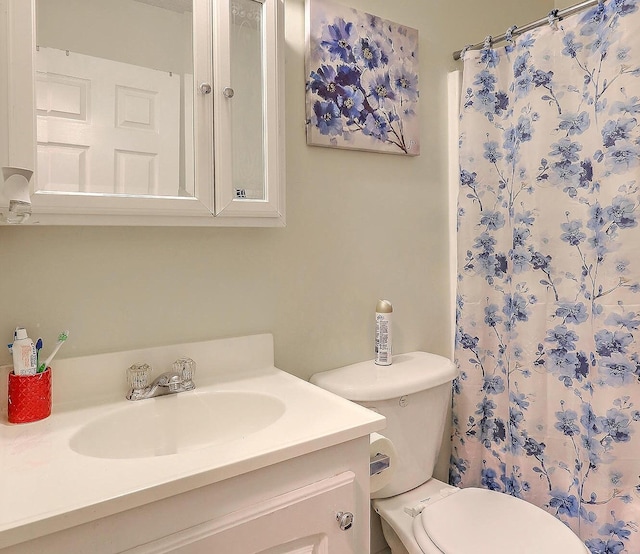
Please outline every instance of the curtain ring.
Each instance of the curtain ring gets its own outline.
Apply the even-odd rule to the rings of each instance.
[[[547,15],[549,25],[552,26],[558,18],[559,9],[554,9],[549,12],[548,17]]]
[[[517,25],[512,25],[514,26],[509,27],[505,33],[505,40],[509,42],[513,42],[514,38],[513,37],[513,32],[517,29]]]
[[[485,49],[486,50],[491,48],[492,46],[493,38],[491,35],[487,35],[484,40],[483,49]]]
[[[460,52],[460,59],[463,59],[465,54],[473,47],[473,44],[468,44],[464,46]]]

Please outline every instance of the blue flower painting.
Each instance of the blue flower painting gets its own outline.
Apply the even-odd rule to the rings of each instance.
[[[420,154],[418,104],[419,97],[418,78],[418,31],[375,16],[322,0],[307,0],[307,25],[308,41],[306,90],[307,108],[307,143],[313,145],[409,155]]]

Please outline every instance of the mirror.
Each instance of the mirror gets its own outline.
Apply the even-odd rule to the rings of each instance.
[[[263,4],[255,0],[233,0],[231,4],[230,38],[231,68],[230,80],[233,85],[233,98],[231,124],[232,160],[232,180],[236,198],[258,200],[266,199],[265,180],[265,136],[263,107],[264,89],[263,36]],[[249,72],[247,68],[257,68]]]
[[[82,196],[192,198],[196,196],[194,160],[193,0],[36,0],[36,47],[37,176],[35,191],[46,195],[69,194]]]

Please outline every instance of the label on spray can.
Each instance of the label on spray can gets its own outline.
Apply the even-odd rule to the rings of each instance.
[[[391,303],[386,300],[381,300],[377,302],[376,311],[375,355],[374,362],[378,365],[391,365],[392,361],[392,339],[391,318],[393,310]]]

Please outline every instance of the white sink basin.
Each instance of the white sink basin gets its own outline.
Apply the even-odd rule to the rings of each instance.
[[[238,440],[269,426],[279,419],[285,412],[285,405],[280,399],[267,394],[244,391],[200,391],[196,390],[146,400],[132,401],[125,406],[84,424],[70,439],[70,447],[76,452],[89,457],[119,459],[165,456]]]

